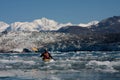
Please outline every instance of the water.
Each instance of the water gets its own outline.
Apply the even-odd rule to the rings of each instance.
[[[0,80],[120,80],[120,53],[119,51],[107,52],[91,51],[93,52],[84,51],[80,51],[82,52],[62,52],[64,53],[58,52],[51,52],[52,56],[54,57],[55,61],[51,62],[43,62],[41,58],[38,56],[41,54],[31,53],[23,53],[19,54],[15,53],[0,53]]]

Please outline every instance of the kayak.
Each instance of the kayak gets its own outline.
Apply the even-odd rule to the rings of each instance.
[[[51,59],[45,59],[42,61],[47,62],[53,62],[55,60]]]

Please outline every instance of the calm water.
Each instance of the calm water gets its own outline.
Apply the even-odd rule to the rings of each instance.
[[[7,53],[6,54],[0,53],[0,80],[120,80],[120,53],[119,51],[115,52],[94,52],[81,51],[83,52],[66,52],[62,53],[58,52],[51,52],[55,60],[55,61],[47,63],[43,62],[41,58],[38,56],[41,54],[29,53],[16,54],[18,53],[11,54]]]

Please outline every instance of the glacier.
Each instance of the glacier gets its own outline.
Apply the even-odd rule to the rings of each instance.
[[[33,47],[41,48],[46,46],[46,45],[50,43],[54,43],[59,42],[63,40],[69,40],[69,38],[74,37],[69,34],[54,32],[36,32],[22,31],[18,31],[16,32],[9,32],[6,34],[1,34],[0,37],[0,51],[2,52],[6,51],[5,52],[15,51],[22,52],[23,49],[26,48],[31,49]]]

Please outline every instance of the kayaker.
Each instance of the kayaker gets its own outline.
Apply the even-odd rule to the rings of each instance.
[[[43,61],[48,62],[52,59],[53,59],[53,58],[50,53],[46,50],[45,49],[44,53],[42,53],[40,57],[42,57]]]

